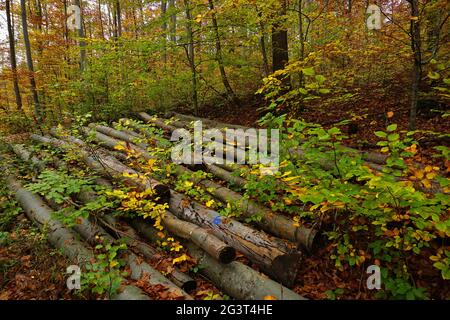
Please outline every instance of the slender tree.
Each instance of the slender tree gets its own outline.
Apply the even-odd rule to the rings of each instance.
[[[10,61],[13,80],[14,93],[15,95],[17,109],[22,110],[22,103],[20,91],[18,81],[16,55],[15,48],[14,25],[13,27],[11,16],[11,4],[10,0],[6,0],[6,11],[7,25],[9,40]]]
[[[192,14],[190,6],[190,0],[184,0],[185,11],[186,17],[186,24],[187,40],[188,42],[186,51],[189,64],[191,70],[192,80],[192,97],[194,109],[195,114],[198,115],[199,111],[198,92],[197,84],[198,80],[197,69],[196,67],[195,56],[194,35]]]
[[[172,42],[175,43],[177,42],[177,22],[176,5],[176,1],[174,0],[169,0],[169,8],[168,6],[171,15],[170,16],[170,37]]]
[[[84,72],[86,65],[86,43],[84,39],[85,37],[84,25],[82,9],[81,2],[80,0],[75,0],[75,4],[80,8],[80,25],[78,29],[79,44],[80,50],[80,64],[79,62],[80,68],[80,72]]]
[[[216,58],[219,68],[221,76],[222,82],[227,92],[227,96],[236,106],[240,106],[240,102],[232,88],[229,82],[225,69],[221,43],[219,29],[213,0],[208,0],[209,7],[211,14],[212,21],[215,40]]]
[[[162,28],[163,32],[162,36],[163,52],[163,61],[165,65],[167,62],[167,32],[168,28],[167,17],[167,0],[161,0],[161,17],[163,20]]]
[[[21,13],[23,33],[26,55],[27,64],[29,72],[30,83],[34,105],[34,112],[36,117],[38,121],[42,121],[42,116],[36,84],[34,70],[31,48],[28,31],[28,25],[26,9],[26,0],[20,0],[21,8]]]

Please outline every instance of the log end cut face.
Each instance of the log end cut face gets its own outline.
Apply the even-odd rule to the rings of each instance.
[[[302,258],[302,254],[299,252],[292,252],[292,253],[281,255],[275,258],[272,264],[272,268],[271,272],[273,277],[287,287],[292,288],[296,280],[298,272]]]
[[[226,246],[220,251],[219,256],[219,261],[223,263],[223,264],[227,264],[230,263],[235,260],[236,256],[236,252],[234,248],[230,246]]]

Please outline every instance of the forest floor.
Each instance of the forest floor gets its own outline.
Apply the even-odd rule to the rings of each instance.
[[[74,296],[67,290],[66,283],[66,269],[71,263],[57,250],[53,248],[47,243],[45,235],[35,227],[32,224],[22,213],[11,219],[9,223],[15,227],[10,231],[7,239],[3,239],[0,248],[0,300],[46,300],[69,299],[84,299],[80,296]]]

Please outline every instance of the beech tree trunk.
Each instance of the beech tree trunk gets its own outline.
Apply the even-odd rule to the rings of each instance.
[[[419,89],[421,80],[422,72],[422,43],[420,31],[420,23],[419,0],[407,0],[410,4],[411,10],[410,33],[411,33],[411,46],[413,53],[413,67],[412,80],[411,97],[411,101],[409,121],[409,130],[414,131],[416,128],[416,123],[417,109]]]
[[[227,93],[227,97],[236,105],[234,106],[239,106],[240,102],[238,98],[232,88],[229,82],[225,69],[223,55],[222,50],[222,46],[220,38],[219,28],[215,11],[214,0],[208,0],[209,10],[210,8],[214,34],[215,38],[216,54],[216,60],[219,66],[219,70],[221,75],[222,82],[225,88]]]
[[[11,14],[11,5],[10,0],[6,0],[6,11],[7,25],[9,42],[10,60],[13,84],[14,91],[17,109],[22,111],[22,101],[19,87],[17,70],[17,66],[15,46],[14,27],[12,23]]]
[[[283,24],[285,22],[287,11],[287,0],[281,0],[281,6],[278,14],[281,19],[281,21],[274,24],[272,28],[272,70],[273,72],[284,69],[289,60],[288,47],[288,32],[286,28]]]
[[[192,12],[190,6],[190,0],[184,0],[185,11],[187,22],[186,21],[187,43],[187,56],[191,71],[192,81],[192,100],[195,114],[198,115],[199,110],[198,91],[197,85],[198,79],[196,64],[195,55],[194,36],[193,23]]]
[[[34,112],[39,124],[42,120],[42,115],[39,100],[35,79],[34,69],[30,43],[28,31],[28,24],[26,10],[26,5],[25,0],[20,0],[21,6],[21,15],[22,19],[23,35],[25,46],[26,58],[29,74],[30,83],[31,89],[34,105]]]

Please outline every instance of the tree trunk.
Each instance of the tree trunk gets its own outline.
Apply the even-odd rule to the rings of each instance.
[[[281,7],[279,13],[279,17],[281,17],[281,21],[273,24],[272,31],[272,52],[273,68],[273,72],[284,69],[289,60],[288,47],[288,32],[286,28],[283,24],[285,22],[287,11],[287,4],[286,0],[281,0]]]
[[[219,66],[222,82],[225,88],[227,93],[227,97],[233,102],[235,106],[239,106],[240,102],[232,88],[229,82],[225,69],[222,51],[222,47],[220,37],[219,28],[217,20],[216,15],[214,4],[214,0],[208,0],[209,8],[211,12],[211,15],[214,33],[215,38],[216,60]]]
[[[99,0],[97,1],[98,5],[98,15],[102,39],[105,39],[105,35],[103,22],[101,6],[101,0]]]
[[[82,9],[80,0],[75,0],[75,4],[80,8],[80,23],[81,21],[78,31],[79,42],[80,52],[80,63],[79,61],[80,69],[80,73],[84,72],[86,65],[86,48],[85,50],[86,44],[84,39],[85,37],[84,29],[83,16]]]
[[[412,18],[410,23],[411,43],[411,47],[413,52],[414,58],[412,80],[411,97],[411,101],[409,121],[409,130],[412,131],[416,129],[416,123],[417,109],[419,89],[422,75],[422,49],[420,29],[420,23],[419,0],[407,0],[410,4],[411,8],[411,16]]]
[[[116,0],[115,3],[116,20],[117,24],[117,33],[118,37],[121,37],[122,35],[122,23],[121,12],[121,8],[120,1],[118,0]]]
[[[187,22],[186,20],[187,42],[188,40],[187,49],[187,53],[188,61],[190,66],[192,79],[192,100],[195,114],[198,115],[199,111],[198,92],[197,84],[198,80],[195,58],[194,38],[192,14],[190,6],[190,0],[184,0],[185,11]]]
[[[177,29],[177,16],[175,10],[176,12],[176,4],[175,0],[169,0],[169,11],[171,12],[170,19],[171,23],[170,28],[170,34],[171,40],[175,45],[177,42],[177,33],[176,35]]]
[[[6,0],[6,11],[7,25],[9,41],[10,61],[13,80],[13,84],[16,104],[18,110],[22,110],[22,101],[19,87],[17,70],[17,66],[15,46],[14,28],[11,17],[11,5],[10,0]]]
[[[21,12],[23,32],[24,44],[25,42],[26,56],[27,64],[29,72],[30,82],[33,99],[34,105],[34,112],[38,123],[41,123],[42,117],[38,94],[36,86],[35,78],[31,48],[28,31],[28,26],[26,10],[26,5],[25,0],[20,0],[21,6]]]
[[[163,20],[162,28],[163,34],[162,33],[163,47],[163,61],[166,65],[168,60],[167,55],[167,36],[168,24],[166,18],[167,20],[167,0],[161,0],[161,17]]]

